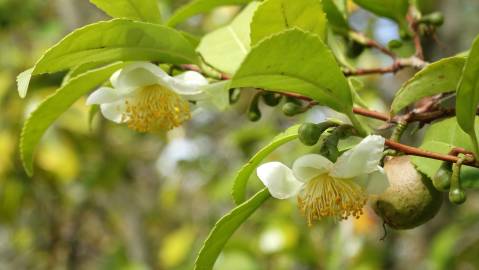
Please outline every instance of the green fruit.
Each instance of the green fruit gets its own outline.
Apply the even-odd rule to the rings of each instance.
[[[346,53],[348,57],[353,58],[360,56],[365,49],[365,46],[362,44],[356,41],[352,40],[353,41],[348,42]]]
[[[445,191],[449,190],[451,182],[452,172],[451,166],[448,162],[444,162],[443,164],[436,173],[432,179],[433,184],[436,189],[440,191]]]
[[[440,12],[433,12],[433,13],[423,16],[420,20],[421,24],[422,23],[428,24],[436,26],[441,26],[444,22],[444,15]]]
[[[261,94],[259,93],[255,95],[250,105],[248,112],[248,116],[249,120],[254,122],[260,120],[261,116],[262,116],[261,112],[259,108],[259,100],[261,96]]]
[[[451,190],[449,193],[449,201],[455,204],[463,204],[466,200],[466,194],[464,190],[458,188]]]
[[[304,144],[308,146],[312,146],[316,144],[318,141],[320,137],[327,129],[331,127],[335,127],[339,126],[339,123],[334,121],[327,121],[318,124],[310,123],[303,123],[300,127],[298,131],[299,136],[299,140]]]
[[[411,229],[423,224],[433,218],[439,210],[442,204],[443,198],[441,193],[434,188],[430,180],[419,173],[411,162],[409,156],[401,156],[392,158],[386,162],[384,168],[390,185],[384,193],[372,199],[372,206],[376,213],[393,229]]]

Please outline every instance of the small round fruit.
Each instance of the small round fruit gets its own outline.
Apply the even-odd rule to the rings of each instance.
[[[451,182],[452,172],[450,166],[446,163],[441,166],[432,179],[433,184],[436,189],[440,191],[445,191],[449,190]]]
[[[442,194],[433,187],[431,180],[419,173],[411,162],[409,156],[401,156],[392,158],[386,162],[384,168],[390,185],[384,193],[372,199],[372,206],[376,213],[393,229],[411,229],[423,224],[433,218],[439,210],[442,204],[443,199]]]
[[[464,190],[458,188],[451,190],[449,193],[449,198],[450,202],[451,202],[458,205],[463,204],[466,200],[466,194]]]

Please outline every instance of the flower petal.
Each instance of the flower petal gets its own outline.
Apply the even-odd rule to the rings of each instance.
[[[376,170],[381,159],[384,148],[385,139],[383,137],[376,135],[369,135],[357,145],[340,156],[334,165],[329,175],[336,178],[350,179],[363,174],[369,174]]]
[[[208,80],[201,74],[197,72],[193,71],[187,71],[177,76],[173,77],[169,84],[172,89],[179,94],[184,95],[197,95],[202,93],[201,87],[207,85],[208,85]]]
[[[159,67],[155,65],[148,62],[133,62],[122,69],[116,80],[116,88],[125,94],[129,93],[139,88],[146,86],[158,84],[168,86],[173,79],[173,78],[164,71]]]
[[[123,97],[117,93],[119,92],[109,87],[101,87],[92,93],[87,99],[86,104],[89,105],[97,104],[110,103],[120,100]]]
[[[297,180],[294,176],[291,170],[285,165],[279,162],[270,162],[262,165],[257,168],[257,174],[259,178],[268,189],[272,196],[278,199],[287,199],[292,197],[298,194],[302,187],[303,183]]]
[[[298,180],[304,183],[319,175],[329,172],[333,165],[333,163],[329,160],[323,156],[318,154],[309,154],[301,157],[296,160],[293,165],[293,171],[294,175],[298,178]]]
[[[363,187],[365,188],[368,193],[369,194],[378,195],[384,192],[389,186],[389,182],[383,168],[379,166],[378,165],[378,169],[372,173],[363,175],[359,177],[357,177],[357,183]]]
[[[118,88],[118,79],[120,74],[122,70],[120,69],[113,73],[113,74],[110,78],[110,82],[113,87],[114,88]]]
[[[125,113],[126,109],[126,104],[121,100],[116,102],[110,103],[105,103],[100,105],[100,108],[103,116],[109,120],[114,122],[116,123],[120,123],[125,122],[126,119],[124,119],[123,114]]]
[[[229,104],[229,81],[221,81],[200,87],[201,94],[194,96],[187,97],[191,100],[191,99],[196,100],[197,106],[214,109],[221,111],[225,110]]]

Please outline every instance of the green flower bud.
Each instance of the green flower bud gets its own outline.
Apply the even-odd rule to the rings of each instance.
[[[268,93],[264,93],[262,97],[265,104],[272,107],[277,106],[280,102],[282,98],[282,95],[276,93],[266,92]]]
[[[234,104],[238,102],[240,98],[241,94],[241,93],[240,89],[230,89],[229,92],[229,102],[230,104]]]
[[[388,42],[388,48],[391,49],[397,49],[403,46],[403,42],[400,40],[394,39]]]
[[[443,25],[444,21],[444,15],[440,12],[436,12],[429,14],[422,17],[419,21],[421,23],[428,24],[436,26],[440,26]]]
[[[248,112],[248,116],[249,120],[255,122],[261,119],[262,114],[259,108],[259,100],[261,96],[261,93],[257,93],[254,97],[250,105]]]
[[[291,117],[304,112],[305,111],[301,103],[297,101],[288,101],[282,106],[282,110],[285,115]]]
[[[299,140],[304,144],[308,146],[311,146],[315,145],[318,141],[320,137],[328,128],[339,125],[337,122],[327,121],[322,123],[317,124],[311,123],[303,123],[300,127],[298,131],[299,136]]]
[[[364,50],[365,50],[365,46],[362,44],[356,41],[352,40],[350,40],[347,45],[346,55],[351,58],[356,58],[361,55]]]
[[[451,190],[449,193],[449,198],[450,202],[458,205],[463,204],[466,200],[467,199],[465,191],[459,188],[458,188]]]
[[[451,164],[447,162],[444,162],[432,179],[434,187],[438,190],[441,191],[445,191],[449,190],[451,182],[452,173]]]

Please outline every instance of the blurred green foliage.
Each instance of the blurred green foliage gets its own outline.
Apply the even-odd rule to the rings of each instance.
[[[60,84],[63,74],[35,79],[29,99],[21,100],[15,91],[15,76],[33,63],[43,51],[74,28],[105,17],[85,0],[23,0],[0,0],[0,140],[0,269],[191,269],[195,256],[215,221],[233,207],[230,191],[235,171],[276,134],[296,122],[282,115],[279,110],[262,105],[263,117],[259,122],[249,123],[245,114],[252,96],[242,95],[240,102],[224,113],[204,112],[184,127],[165,134],[138,134],[97,117],[89,128],[89,110],[81,100],[48,131],[36,156],[36,175],[28,179],[21,166],[17,147],[20,128],[29,111]],[[384,241],[379,240],[383,234],[382,223],[369,211],[359,220],[338,223],[325,221],[309,229],[293,203],[271,200],[243,226],[227,245],[216,266],[218,270],[292,269],[479,269],[479,239],[476,232],[479,228],[479,197],[471,192],[469,200],[461,207],[446,205],[432,222],[411,231],[389,231]],[[447,42],[447,48],[432,40],[428,44],[428,54],[432,58],[460,50],[476,35],[462,30],[462,22],[479,26],[479,6],[474,0],[444,1],[422,1],[426,10],[440,10],[446,13],[445,29],[437,34]],[[411,75],[406,71],[393,78],[370,77],[363,79],[365,86],[360,95],[377,110],[385,107],[399,84]],[[215,10],[212,14],[193,18],[181,27],[195,33],[203,33],[224,25],[238,12],[237,8],[228,7]],[[269,159],[289,163],[307,149],[298,143],[291,143],[274,152]],[[386,61],[376,54],[367,52],[359,58],[359,64],[374,65]],[[378,21],[359,10],[358,19],[368,21],[369,29],[383,26],[385,21]],[[184,1],[161,1],[165,18]],[[317,121],[329,113],[324,110],[313,110],[301,117],[310,121]],[[252,178],[250,191],[258,190],[262,185]],[[410,135],[407,139],[417,143],[417,137]]]

